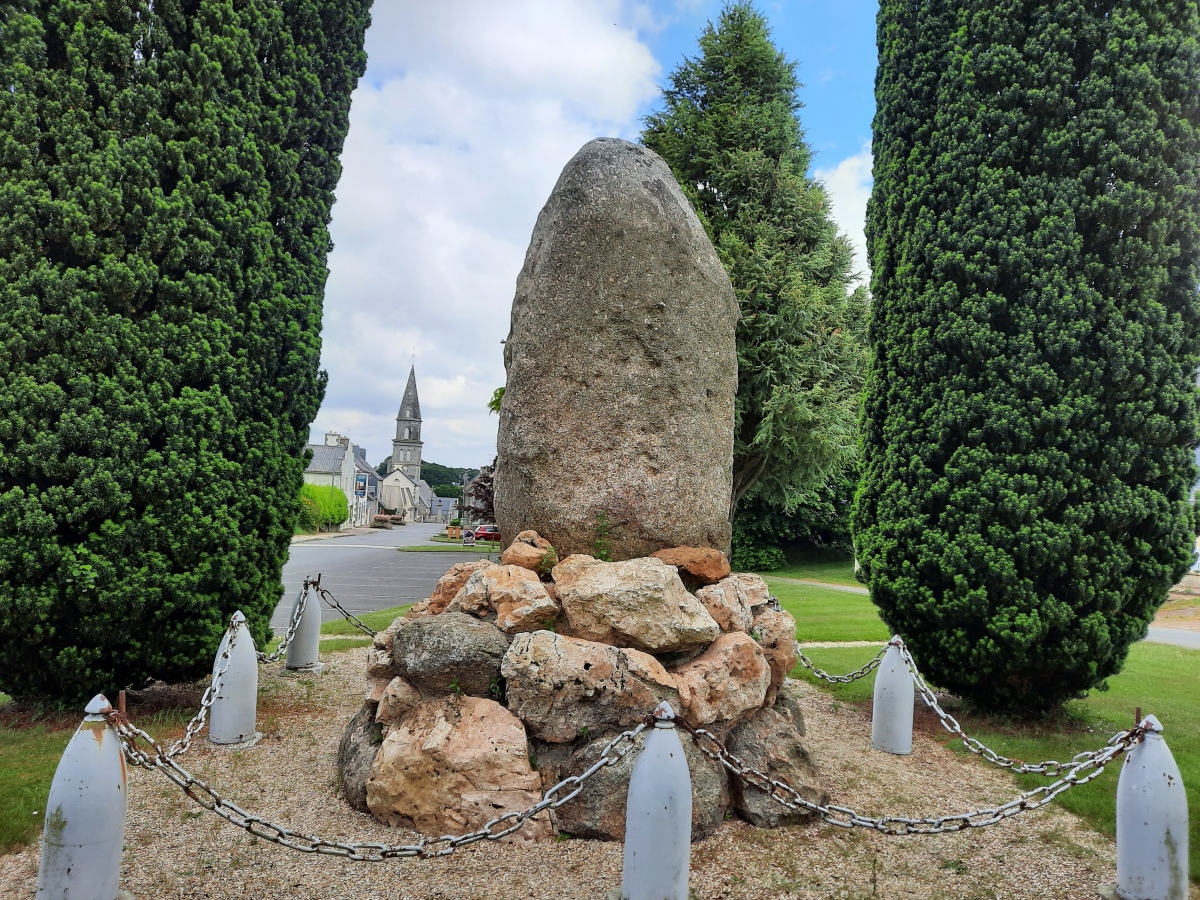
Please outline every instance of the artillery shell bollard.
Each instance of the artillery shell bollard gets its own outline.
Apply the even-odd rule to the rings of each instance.
[[[1186,796],[1178,767],[1163,737],[1161,725],[1153,715],[1146,717],[1141,724],[1147,731],[1143,740],[1126,753],[1118,781],[1116,806],[1117,872],[1116,895],[1125,900],[1188,900],[1188,816]]]
[[[104,695],[97,695],[85,708],[87,714],[64,751],[51,784],[45,812],[43,838],[36,896],[41,900],[112,900],[117,897],[127,809],[127,772],[119,737],[104,715],[112,708]]]
[[[258,680],[258,666],[254,642],[241,611],[236,611],[218,649],[213,671],[213,687],[214,699],[210,712],[209,739],[212,743],[240,748],[254,746],[263,736],[255,730]],[[223,657],[228,647],[229,657],[226,662]]]
[[[676,714],[665,700],[654,712],[655,724],[634,764],[629,782],[621,894],[622,900],[688,900],[692,799],[690,772],[673,719]]]
[[[893,643],[889,646],[877,671],[875,680],[871,740],[873,748],[899,755],[911,754],[915,693],[914,680],[897,644]]]
[[[293,606],[292,613],[293,618],[298,606],[303,603],[304,607],[301,617],[286,651],[285,666],[287,670],[316,673],[324,669],[318,658],[321,627],[321,611],[315,588],[306,587],[301,589]]]

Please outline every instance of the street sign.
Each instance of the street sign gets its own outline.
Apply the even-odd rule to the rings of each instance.
[[[464,546],[475,546],[475,535],[474,531],[468,530],[463,533],[463,540],[462,542]]]

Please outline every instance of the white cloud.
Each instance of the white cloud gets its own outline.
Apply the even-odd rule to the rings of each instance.
[[[858,153],[844,159],[831,168],[819,168],[814,171],[814,176],[825,184],[830,201],[832,215],[842,233],[848,236],[855,250],[854,271],[863,275],[864,282],[869,282],[870,272],[866,249],[865,228],[866,208],[873,184],[872,173],[873,159],[869,140]]]
[[[368,70],[354,96],[331,230],[336,249],[330,256],[325,305],[322,364],[330,374],[326,398],[311,431],[317,438],[327,430],[347,431],[375,463],[390,454],[395,417],[414,350],[424,423],[425,457],[444,464],[479,466],[493,458],[496,423],[485,407],[494,389],[504,383],[501,340],[506,336],[515,280],[537,215],[567,160],[590,138],[606,135],[636,138],[639,112],[656,94],[661,68],[637,34],[655,21],[645,4],[614,0],[554,4],[535,0],[444,0],[441,4],[377,3],[367,38]]]

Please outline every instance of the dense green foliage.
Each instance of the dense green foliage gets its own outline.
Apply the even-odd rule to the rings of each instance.
[[[463,488],[461,484],[456,485],[452,484],[439,484],[432,489],[435,496],[462,499],[463,495]]]
[[[349,504],[345,492],[335,486],[310,484],[306,483],[302,485],[300,494],[302,506],[307,510],[312,509],[310,522],[315,521],[316,526],[327,530],[343,523],[349,518]]]
[[[260,641],[281,591],[279,576],[298,510],[305,440],[324,389],[317,361],[329,218],[352,89],[366,66],[362,47],[370,0],[36,0],[0,6],[0,349],[0,687],[14,695],[65,703],[153,678],[175,681],[203,673],[230,614],[240,607]]]
[[[641,141],[665,159],[697,211],[731,279],[742,312],[737,328],[738,375],[731,521],[739,499],[756,484],[787,509],[853,459],[856,443],[856,404],[865,368],[866,291],[852,288],[852,253],[848,241],[837,233],[823,187],[806,176],[810,155],[799,125],[795,64],[774,48],[766,21],[748,2],[726,5],[715,28],[711,23],[699,40],[700,56],[684,61],[671,75],[661,111],[647,117]]]
[[[1003,0],[989,4],[885,2],[880,5],[874,189],[869,208],[868,235],[873,273],[872,362],[864,420],[863,483],[854,514],[857,552],[885,621],[905,638],[931,680],[990,708],[1039,709],[1078,694],[1117,671],[1191,558],[1194,524],[1187,491],[1195,478],[1200,311],[1197,300],[1200,194],[1200,25],[1195,2],[1096,3],[1091,0]]]
[[[432,487],[443,485],[457,486],[461,489],[464,474],[470,479],[479,474],[479,470],[471,468],[460,468],[443,466],[433,462],[421,461],[421,477]],[[446,494],[438,494],[438,496],[451,496]]]
[[[803,492],[790,511],[781,504],[768,499],[760,487],[752,488],[741,501],[733,525],[732,560],[734,568],[755,571],[780,568],[785,564],[784,553],[785,548],[813,547],[837,548],[847,552],[851,550],[850,513],[857,482],[857,468],[849,467],[833,474],[820,487]]]

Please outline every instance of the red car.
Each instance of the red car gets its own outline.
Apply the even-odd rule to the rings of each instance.
[[[500,533],[498,527],[494,525],[481,525],[475,529],[475,537],[477,541],[485,541],[500,542]]]

